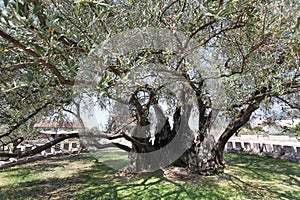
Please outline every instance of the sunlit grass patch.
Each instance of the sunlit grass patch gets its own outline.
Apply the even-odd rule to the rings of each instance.
[[[1,182],[0,191],[0,199],[63,199],[149,199],[262,199],[300,199],[300,172],[299,163],[295,163],[276,159],[250,155],[228,153],[224,154],[228,164],[224,174],[207,177],[196,175],[178,176],[186,173],[179,168],[169,168],[168,170],[152,173],[133,175],[126,175],[104,164],[111,160],[123,160],[123,164],[127,162],[127,153],[113,150],[109,150],[102,155],[96,158],[88,154],[84,154],[74,157],[66,156],[60,157],[56,157],[6,169],[0,170],[0,178]]]

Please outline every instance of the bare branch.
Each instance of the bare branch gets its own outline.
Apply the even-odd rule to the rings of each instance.
[[[205,24],[201,26],[190,35],[190,38],[193,38],[197,33],[206,28],[215,23],[217,21],[214,19]]]
[[[79,138],[78,134],[76,133],[72,134],[63,135],[41,146],[36,147],[36,148],[29,151],[27,151],[23,153],[9,153],[3,152],[5,153],[0,153],[0,157],[17,158],[21,158],[33,155],[35,155],[42,152],[43,151],[59,143],[60,142],[70,138],[75,138],[75,137]]]
[[[159,17],[159,19],[162,23],[166,25],[166,23],[163,19],[163,17],[166,11],[171,7],[178,2],[180,1],[178,0],[176,0],[170,3],[170,4],[166,6],[162,12]]]
[[[283,102],[287,105],[293,109],[297,109],[300,110],[300,105],[296,103],[293,103],[281,97],[277,96],[276,97],[276,98]]]
[[[132,137],[127,134],[123,132],[124,133],[120,133],[124,136],[125,139],[131,142],[133,142],[131,143],[139,147],[143,148],[147,151],[149,151],[147,152],[155,150],[154,147],[151,146],[145,143],[142,143]]]
[[[2,71],[11,71],[23,68],[26,68],[28,66],[37,65],[41,65],[41,63],[37,62],[23,62],[25,63],[20,63],[13,65],[9,65],[11,66],[5,67],[0,69]]]
[[[131,148],[125,145],[118,143],[114,143],[112,144],[119,148],[127,152],[130,152],[131,150]]]
[[[108,138],[106,139],[112,140],[120,138],[123,138],[129,141],[133,144],[137,146],[145,149],[149,151],[154,150],[154,147],[147,145],[149,144],[139,142],[139,141],[129,135],[124,132],[122,132],[118,134],[104,134],[96,135],[103,138]]]

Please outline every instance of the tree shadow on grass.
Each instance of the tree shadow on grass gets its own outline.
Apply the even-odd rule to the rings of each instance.
[[[266,157],[264,156],[250,155],[244,154],[226,153],[225,155],[227,162],[228,166],[236,166],[245,168],[253,171],[260,172],[264,171],[267,172],[265,175],[267,175],[271,173],[275,174],[286,175],[292,175],[300,177],[300,164],[295,162],[279,159]],[[259,175],[263,175],[261,172]]]
[[[17,185],[13,185],[4,187],[0,187],[0,200],[8,200],[15,199],[13,200],[24,199],[51,199],[52,195],[56,199],[67,199],[77,190],[79,185],[73,185],[73,183],[76,183],[76,177],[72,177],[70,178],[63,178],[65,179],[57,178],[50,178],[46,180],[37,180],[25,182],[21,183]]]
[[[246,191],[252,191],[253,196],[263,198],[266,196],[271,197],[275,199],[279,198],[294,199],[300,199],[300,167],[299,163],[284,160],[265,157],[261,156],[241,154],[237,154],[227,153],[226,157],[228,168],[235,168],[235,169],[224,174],[225,178],[229,181],[234,185],[240,187]],[[276,184],[279,183],[279,186]]]
[[[81,180],[84,187],[78,191],[76,198],[81,199],[219,199],[227,199],[230,197],[234,196],[230,188],[221,188],[216,181],[209,178],[202,178],[198,175],[197,184],[193,184],[192,180],[178,181],[167,178],[161,173],[151,173],[144,175],[137,174],[132,177],[128,178],[124,176],[120,176],[113,174],[103,173],[102,171],[105,166],[101,166],[95,168],[90,171],[87,171],[81,174],[82,179]]]
[[[119,173],[103,164],[98,162],[92,162],[93,158],[86,156],[74,158],[70,157],[68,163],[74,164],[88,161],[92,166],[83,169],[74,174],[69,174],[65,178],[52,177],[42,180],[33,180],[5,186],[0,189],[0,199],[104,199],[203,199],[276,199],[280,198],[295,199],[300,198],[300,192],[294,189],[299,187],[299,171],[294,163],[286,164],[291,167],[290,171],[286,169],[274,169],[273,171],[264,165],[275,162],[256,157],[245,157],[238,155],[227,155],[229,166],[235,168],[231,172],[211,177],[205,177],[197,175],[185,175],[180,169],[176,171],[173,170],[170,176],[166,176],[166,171],[162,172],[143,174],[127,175]],[[40,167],[47,171],[54,167],[59,163],[65,163],[65,158],[58,158],[50,162],[30,164],[16,169],[16,174],[22,176],[26,173],[40,173]],[[292,184],[293,190],[284,192],[262,181],[272,181],[272,178],[280,180],[283,174],[289,172],[285,177],[289,181],[286,185]],[[258,177],[262,178],[256,178],[262,182],[253,184],[248,178]],[[59,167],[58,172],[64,173],[64,169]],[[281,166],[280,162],[274,166]]]
[[[52,157],[48,157],[44,159],[37,161],[25,164],[26,165],[18,165],[11,167],[0,169],[0,178],[6,178],[10,179],[12,176],[15,177],[27,177],[32,174],[34,175],[37,174],[51,172],[55,170],[64,170],[65,166],[67,165],[71,165],[76,162],[88,162],[94,159],[90,155],[86,154],[82,154],[79,156],[70,156]]]
[[[0,188],[0,199],[82,199],[200,199],[227,199],[217,190],[208,188],[218,188],[214,182],[210,181],[205,181],[200,184],[206,186],[202,188],[194,187],[186,182],[178,182],[164,177],[162,173],[136,174],[130,177],[122,175],[115,170],[108,167],[101,163],[95,163],[90,169],[82,171],[75,175],[64,178],[50,178],[43,180],[36,180],[19,183],[18,185],[10,185]]]

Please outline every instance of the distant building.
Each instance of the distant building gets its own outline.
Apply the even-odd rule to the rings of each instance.
[[[83,125],[78,122],[64,121],[51,121],[46,120],[36,123],[34,126],[38,131],[40,135],[40,138],[51,138],[53,139],[58,137],[62,135],[74,134],[78,133],[85,128],[85,124],[83,124]]]

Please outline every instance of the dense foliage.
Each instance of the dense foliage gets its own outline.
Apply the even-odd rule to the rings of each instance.
[[[182,33],[193,40],[199,49],[206,49],[218,61],[213,64],[217,73],[210,79],[216,79],[223,85],[222,106],[222,114],[226,114],[228,120],[227,127],[223,130],[211,156],[217,165],[224,165],[222,153],[225,144],[231,136],[249,120],[251,115],[264,103],[268,105],[275,101],[281,101],[299,111],[299,101],[298,94],[300,87],[300,56],[299,43],[300,25],[299,4],[298,0],[284,1],[233,0],[223,1],[166,0],[142,1],[129,0],[123,1],[81,1],[53,0],[49,1],[33,0],[3,0],[1,4],[0,31],[0,75],[1,79],[0,86],[1,103],[0,108],[0,140],[2,147],[21,137],[26,137],[32,133],[33,124],[43,116],[50,116],[77,105],[72,96],[77,73],[83,62],[90,52],[108,39],[123,31],[144,27],[154,27]],[[185,57],[179,57],[168,52],[155,52],[148,50],[143,52],[136,52],[118,57],[106,71],[96,85],[95,91],[101,105],[109,100],[121,98],[123,91],[117,89],[131,84],[123,78],[142,63],[155,59],[167,66],[169,70],[180,74],[190,86],[196,98],[198,113],[198,139],[200,144],[207,137],[214,113],[207,81],[201,73],[201,66],[185,62]],[[143,84],[134,92],[127,104],[136,116],[140,125],[146,124],[150,107],[162,99],[170,102],[171,113],[176,123],[176,109],[182,109],[173,98],[166,98],[164,91],[159,91],[164,83],[157,84]],[[156,91],[147,103],[137,94],[141,90],[149,95]],[[141,68],[141,77],[146,76],[146,72]],[[129,136],[128,140],[133,141]]]

